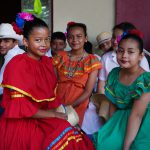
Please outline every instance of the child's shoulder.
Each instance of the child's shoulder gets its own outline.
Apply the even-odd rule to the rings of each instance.
[[[110,74],[115,74],[120,73],[118,72],[122,69],[120,67],[117,67],[113,68],[110,72]]]
[[[116,57],[116,52],[112,51],[108,51],[110,52],[107,52],[100,57],[104,60],[109,59],[112,57]]]

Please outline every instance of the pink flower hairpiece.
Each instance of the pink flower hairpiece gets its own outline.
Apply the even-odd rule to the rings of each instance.
[[[23,28],[26,21],[30,21],[34,20],[34,16],[31,14],[27,12],[20,12],[22,13],[18,13],[16,17],[16,23],[19,29],[22,31]]]
[[[27,21],[32,21],[34,19],[32,15],[33,14],[31,14],[27,12],[22,12],[17,14],[21,17],[19,18],[21,18]]]

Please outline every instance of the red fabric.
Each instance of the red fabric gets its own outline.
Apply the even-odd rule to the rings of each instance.
[[[4,74],[4,78],[2,84],[8,86],[6,85],[12,86],[11,88],[22,93],[19,89],[26,93],[30,95],[37,100],[41,101],[55,97],[54,90],[56,86],[57,82],[56,81],[56,76],[55,76],[53,67],[50,59],[46,57],[41,57],[43,58],[39,61],[34,60],[25,54],[17,56],[16,57],[16,58],[10,61],[6,67]]]
[[[81,149],[86,150],[92,150],[95,148],[91,142],[86,136],[75,129],[65,120],[57,118],[52,118],[36,119],[31,117],[40,109],[56,108],[60,103],[58,98],[55,98],[54,101],[44,101],[44,99],[48,99],[55,96],[54,91],[56,84],[56,79],[51,62],[51,60],[47,57],[43,57],[41,61],[35,61],[30,58],[25,54],[20,55],[12,59],[6,68],[4,75],[3,86],[9,85],[13,86],[11,87],[4,88],[4,90],[2,102],[2,106],[5,110],[0,119],[0,150],[46,150],[50,146],[50,150],[59,149],[70,150],[72,149],[77,150]],[[31,97],[24,95],[24,97],[12,97],[12,89],[14,92],[14,87],[20,90],[23,90],[22,94],[26,92],[31,95]],[[40,101],[33,100],[32,96]],[[18,94],[20,92],[15,92]]]

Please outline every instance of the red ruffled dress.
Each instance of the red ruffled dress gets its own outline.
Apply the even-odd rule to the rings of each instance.
[[[53,109],[57,108],[60,104],[59,98],[55,96],[56,79],[53,68],[51,59],[47,57],[42,57],[40,61],[34,60],[25,54],[21,54],[14,57],[8,64],[5,69],[3,83],[4,91],[3,95],[2,106],[5,110],[0,119],[0,150],[64,150],[80,150],[78,149],[87,150],[92,150],[94,149],[93,145],[89,139],[82,133],[73,127],[65,120],[57,118],[43,118],[45,119],[37,118],[31,118],[40,109]]]

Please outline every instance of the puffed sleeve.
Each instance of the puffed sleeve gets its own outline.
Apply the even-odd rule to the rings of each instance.
[[[138,99],[142,94],[143,93],[145,93],[150,92],[150,72],[146,72],[141,75],[140,76],[136,82],[136,85],[135,94],[133,95],[134,99]]]
[[[3,117],[8,118],[24,118],[33,116],[38,110],[38,106],[35,105],[34,102],[31,101],[30,98],[16,91],[13,91],[9,89],[5,89],[4,92],[4,96],[2,102],[2,108],[4,108]]]

